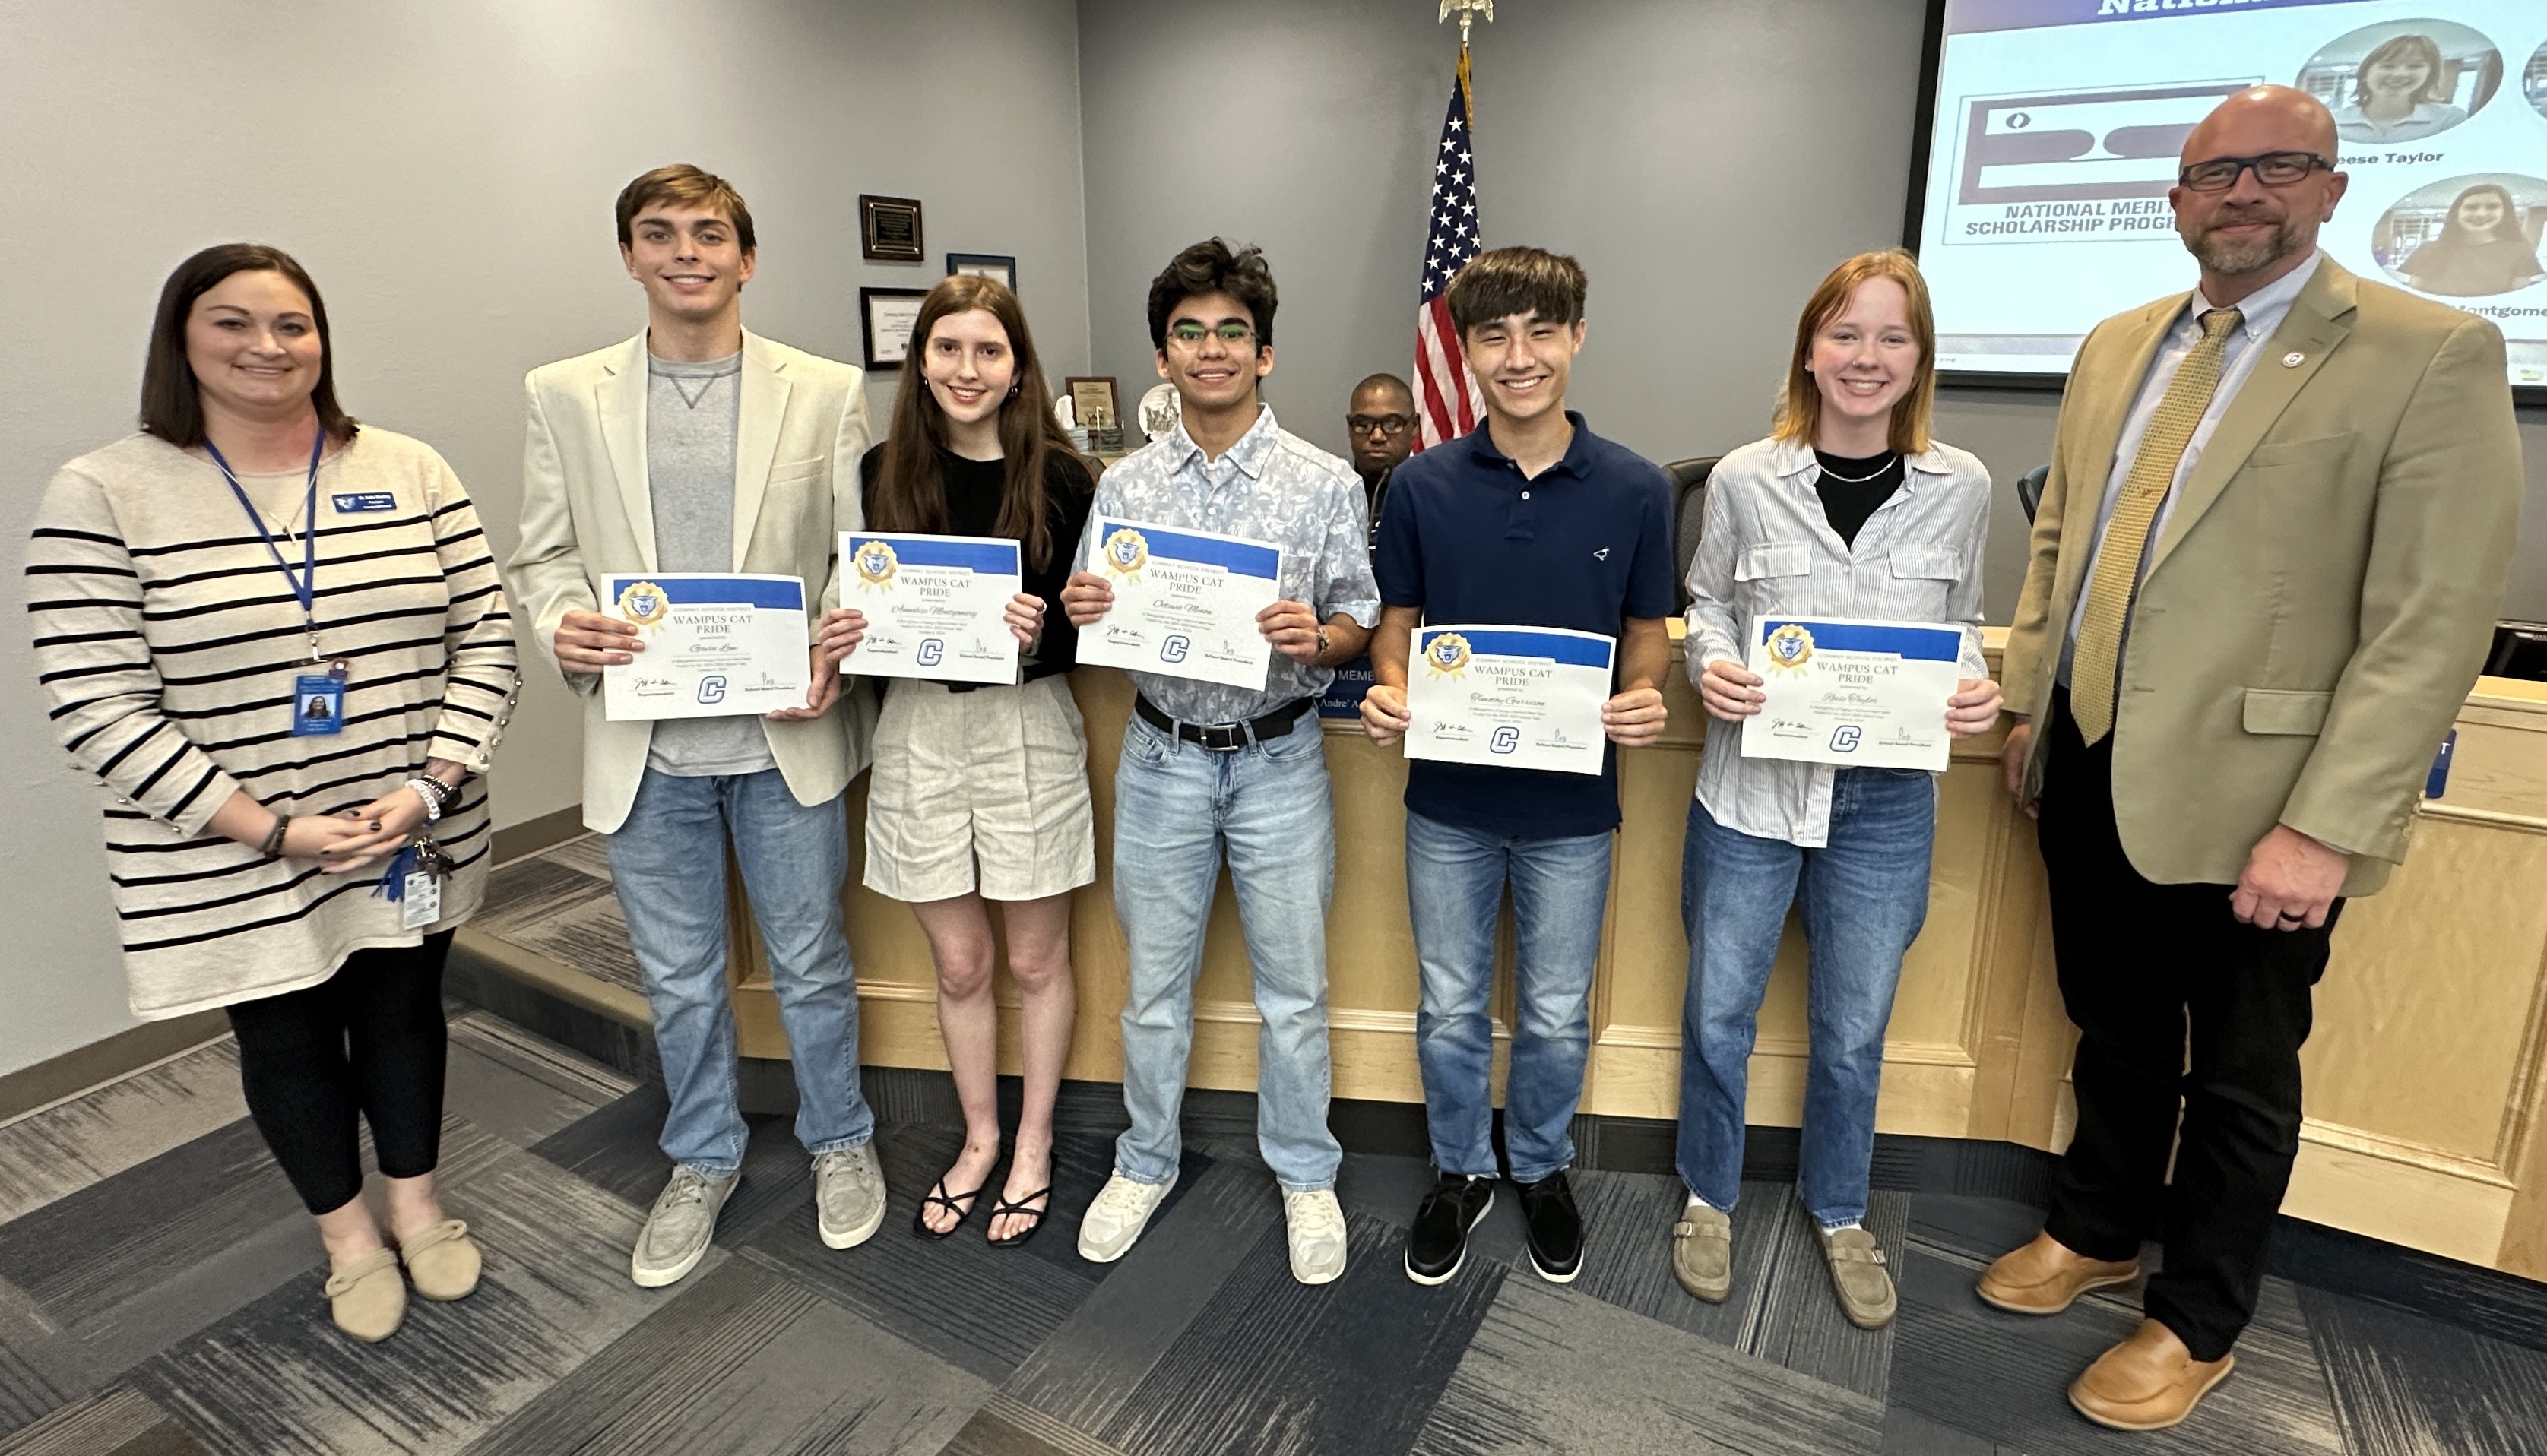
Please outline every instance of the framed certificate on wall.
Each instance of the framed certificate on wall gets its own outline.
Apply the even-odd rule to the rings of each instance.
[[[859,290],[865,367],[871,370],[901,368],[909,353],[912,333],[927,291],[920,289],[867,287]]]

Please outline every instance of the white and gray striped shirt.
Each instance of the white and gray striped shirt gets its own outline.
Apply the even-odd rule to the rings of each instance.
[[[372,894],[380,869],[331,876],[307,860],[274,860],[207,829],[213,814],[241,789],[275,812],[326,815],[395,791],[433,757],[485,770],[516,697],[515,653],[501,581],[467,493],[442,458],[418,441],[367,426],[319,467],[314,623],[323,651],[350,664],[339,734],[292,737],[296,677],[312,669],[300,602],[220,473],[205,457],[138,434],[65,465],[47,486],[29,545],[27,582],[38,666],[57,737],[102,788],[107,853],[134,1014],[159,1019],[323,982],[354,950],[417,943],[395,902]],[[461,868],[444,887],[442,930],[476,908],[491,854],[484,779],[473,776],[433,833]],[[298,470],[239,476],[268,523],[290,523],[296,535],[276,540],[296,561],[307,474]]]

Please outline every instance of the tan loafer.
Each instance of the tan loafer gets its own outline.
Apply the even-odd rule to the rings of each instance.
[[[2072,1406],[2097,1424],[2130,1432],[2169,1428],[2185,1419],[2204,1396],[2228,1376],[2236,1366],[2234,1354],[2212,1361],[2195,1361],[2178,1335],[2155,1320],[2145,1320],[2137,1331],[2101,1355],[2070,1387],[2068,1394]]]
[[[1897,1296],[1888,1270],[1886,1256],[1871,1234],[1863,1228],[1822,1229],[1816,1224],[1815,1233],[1828,1264],[1838,1302],[1850,1324],[1864,1329],[1879,1329],[1889,1324],[1897,1313]]]
[[[1671,1231],[1671,1261],[1675,1278],[1688,1293],[1705,1302],[1721,1303],[1730,1293],[1730,1222],[1728,1214],[1700,1203],[1687,1204]]]
[[[443,1303],[464,1298],[477,1288],[483,1264],[481,1250],[469,1236],[467,1223],[456,1219],[443,1221],[398,1242],[398,1254],[417,1295]]]
[[[383,1341],[399,1328],[406,1308],[406,1286],[399,1273],[397,1254],[384,1247],[330,1274],[324,1286],[334,1324],[349,1336],[366,1343]]]
[[[1980,1276],[1976,1287],[1979,1298],[1997,1308],[2019,1314],[2047,1316],[2064,1312],[2085,1291],[2129,1282],[2140,1274],[2137,1261],[2111,1261],[2091,1259],[2072,1251],[2046,1233],[1995,1260]]]

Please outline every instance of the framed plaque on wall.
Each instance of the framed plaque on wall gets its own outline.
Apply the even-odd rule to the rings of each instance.
[[[876,261],[919,262],[925,260],[921,201],[860,194],[858,201],[863,258]]]

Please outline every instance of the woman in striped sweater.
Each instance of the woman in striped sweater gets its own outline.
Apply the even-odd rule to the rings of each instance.
[[[423,1297],[455,1300],[475,1288],[481,1259],[464,1224],[446,1217],[434,1193],[445,1059],[440,977],[452,930],[478,903],[490,855],[483,773],[516,695],[515,652],[498,574],[465,489],[443,461],[421,442],[357,424],[336,405],[324,305],[306,271],[273,248],[225,244],[188,258],[163,287],[143,378],[140,433],[67,464],[47,486],[28,553],[36,656],[60,740],[100,785],[108,859],[133,1013],[159,1019],[220,1005],[234,1027],[249,1113],[316,1221],[332,1266],[326,1289],[335,1323],[359,1339],[384,1339],[403,1317],[407,1277]],[[361,1194],[356,1118],[368,1119],[387,1191],[388,1241]]]

